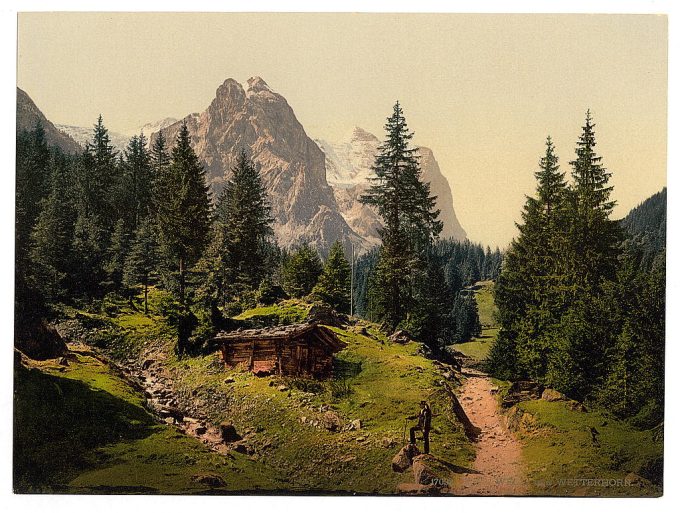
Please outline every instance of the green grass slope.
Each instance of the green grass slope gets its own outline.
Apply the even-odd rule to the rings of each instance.
[[[477,289],[474,292],[477,303],[480,322],[482,326],[482,334],[467,342],[456,344],[453,347],[464,354],[477,362],[483,362],[487,357],[491,347],[499,331],[495,318],[496,308],[494,302],[493,291],[494,281],[483,281],[476,284]]]
[[[432,451],[449,472],[448,479],[473,459],[473,450],[451,410],[441,377],[434,363],[419,354],[419,343],[393,344],[371,324],[362,322],[349,329],[332,328],[348,346],[337,355],[337,378],[325,381],[272,377],[259,378],[242,369],[225,369],[217,353],[178,359],[174,352],[175,337],[161,315],[165,294],[153,288],[149,317],[135,311],[123,302],[105,304],[97,313],[67,309],[62,313],[76,326],[86,325],[87,329],[73,328],[73,332],[117,362],[143,361],[151,351],[173,381],[176,398],[184,412],[201,414],[214,424],[229,420],[254,450],[249,456],[232,452],[226,457],[207,450],[199,441],[154,420],[142,407],[144,398],[107,366],[85,354],[64,368],[53,363],[16,370],[16,414],[15,486],[18,491],[187,493],[294,492],[393,494],[398,483],[412,480],[411,474],[395,474],[390,462],[403,443],[406,416],[416,414],[420,399],[429,399],[435,414],[431,436]],[[243,313],[240,318],[263,316],[299,320],[306,305],[285,302],[278,306],[254,309]],[[225,485],[212,488],[193,479],[202,474],[218,475]],[[332,431],[323,426],[329,417],[338,422],[340,430]],[[356,430],[345,429],[358,418],[362,426]]]
[[[281,485],[274,477],[275,472],[264,469],[239,454],[225,458],[209,451],[197,440],[181,434],[174,428],[157,422],[143,406],[144,397],[114,373],[109,366],[91,356],[75,354],[67,366],[58,365],[56,361],[34,362],[27,360],[15,366],[14,490],[19,493],[176,493],[188,494],[277,488]],[[195,477],[204,475],[218,476],[223,482],[222,486],[212,487],[197,481]]]
[[[510,423],[515,423],[523,446],[523,453],[533,494],[542,495],[629,496],[659,496],[663,454],[663,441],[658,439],[653,431],[640,431],[602,412],[595,411],[583,412],[569,409],[566,402],[549,402],[542,400],[520,402],[510,413]],[[591,428],[597,430],[596,441],[592,439]]]

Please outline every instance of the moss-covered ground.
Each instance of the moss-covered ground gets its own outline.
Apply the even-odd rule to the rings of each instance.
[[[256,451],[248,456],[231,451],[226,457],[205,448],[199,441],[155,420],[143,407],[144,397],[107,365],[84,351],[65,367],[51,361],[16,368],[16,402],[15,489],[24,492],[38,491],[129,493],[310,493],[394,493],[396,485],[413,477],[392,472],[390,462],[405,440],[405,416],[417,414],[420,399],[430,400],[435,415],[431,437],[432,451],[451,472],[469,465],[474,452],[449,408],[450,404],[433,362],[420,355],[418,343],[402,345],[390,342],[374,325],[362,322],[347,329],[332,328],[348,347],[336,355],[336,379],[324,381],[278,377],[256,377],[243,369],[225,369],[217,353],[179,358],[175,355],[173,330],[162,317],[164,294],[155,289],[150,292],[151,308],[148,317],[119,300],[95,312],[65,308],[63,315],[88,327],[82,338],[117,363],[148,357],[148,347],[153,347],[165,370],[172,375],[179,404],[199,411],[215,424],[229,420]],[[302,303],[286,302],[278,306],[254,309],[243,313],[241,319],[265,315],[298,322],[308,310]],[[225,485],[211,487],[195,479],[204,474],[220,476]],[[332,431],[323,426],[329,416],[338,420],[338,430]],[[358,419],[362,423],[359,429],[347,430],[349,423]]]
[[[549,402],[542,400],[520,402],[516,407],[525,414],[524,426],[518,433],[524,447],[523,452],[533,493],[539,495],[633,496],[657,496],[661,494],[660,479],[663,451],[663,442],[655,438],[653,431],[639,431],[624,422],[615,419],[603,412],[595,411],[583,412],[570,410],[565,401]],[[637,478],[627,479],[630,472],[646,478],[638,482]],[[597,432],[593,439],[593,429]]]
[[[37,362],[24,359],[24,363],[15,365],[14,490],[20,493],[178,493],[184,494],[268,490],[279,488],[281,484],[272,469],[264,469],[239,453],[225,458],[208,450],[197,440],[182,434],[173,427],[160,423],[143,407],[144,397],[122,379],[107,365],[87,354],[73,354],[65,367],[55,361]],[[225,484],[215,487],[199,482],[196,478],[203,475],[219,476]]]
[[[452,347],[469,357],[475,362],[479,364],[486,359],[499,331],[496,321],[496,308],[494,303],[493,290],[494,282],[490,281],[483,281],[476,284],[474,292],[477,303],[480,322],[482,326],[482,332],[479,337],[475,337],[467,342],[456,344]]]

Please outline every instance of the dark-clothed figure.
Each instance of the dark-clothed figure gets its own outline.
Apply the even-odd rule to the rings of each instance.
[[[432,416],[430,408],[426,401],[422,400],[421,403],[421,412],[416,416],[407,417],[411,420],[419,419],[416,426],[410,428],[410,443],[416,445],[416,431],[422,431],[424,443],[424,453],[429,455],[429,434],[431,427],[431,420]]]

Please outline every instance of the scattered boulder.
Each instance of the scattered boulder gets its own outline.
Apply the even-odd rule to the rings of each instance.
[[[307,315],[307,320],[310,322],[316,322],[324,325],[336,327],[341,327],[347,323],[347,318],[341,315],[329,306],[322,303],[314,303],[311,307]]]
[[[282,384],[277,387],[277,390],[281,392],[285,392],[289,390],[289,388],[285,385]]]
[[[235,379],[232,377],[228,377],[224,379],[224,383],[226,384],[230,384],[235,382]]]
[[[169,417],[173,418],[176,422],[182,422],[184,419],[184,415],[178,408],[168,405],[164,405],[159,411],[160,416],[165,418]]]
[[[406,444],[395,456],[392,461],[392,470],[395,472],[401,473],[407,470],[412,464],[414,458],[420,454],[419,450],[415,445],[411,444]]]
[[[426,454],[422,454],[414,457],[412,464],[412,468],[416,484],[428,486],[428,485],[440,488],[446,487],[446,480],[439,475],[435,469],[437,465],[437,460],[432,455]]]
[[[589,412],[588,411],[588,409],[581,403],[575,400],[570,400],[567,405],[570,410],[585,413]]]
[[[226,486],[226,483],[222,477],[218,475],[214,474],[198,474],[191,477],[191,480],[198,483],[206,485],[212,488],[221,487]]]
[[[248,446],[241,442],[236,442],[231,444],[231,449],[235,451],[236,452],[243,454],[251,454],[253,450],[250,450]]]
[[[411,335],[407,331],[403,330],[396,330],[389,338],[392,342],[396,343],[403,344],[409,343],[412,339]]]
[[[242,438],[237,432],[234,426],[229,422],[222,422],[219,427],[220,435],[223,441],[227,443],[235,442],[241,440]]]
[[[646,480],[640,476],[632,472],[630,472],[630,473],[626,475],[625,480],[628,486],[632,486],[639,487],[643,486],[646,482]]]
[[[395,446],[396,446],[396,441],[391,438],[387,437],[384,437],[381,441],[381,443],[382,447],[387,448],[391,448]]]
[[[65,354],[68,350],[64,340],[55,327],[43,320],[39,322],[35,323],[28,322],[24,323],[18,323],[15,327],[15,338],[14,343],[16,348],[32,359],[37,360],[44,360],[59,357]]]
[[[362,428],[362,423],[360,419],[356,419],[351,421],[347,429],[351,431],[354,430],[358,430]]]
[[[338,415],[334,412],[330,411],[326,411],[322,418],[322,424],[324,428],[330,431],[335,432],[339,431],[342,424],[342,422]]]
[[[563,401],[567,399],[565,395],[558,391],[551,388],[547,388],[543,390],[541,395],[541,399],[548,402],[552,402]]]
[[[203,425],[199,425],[195,427],[194,431],[197,436],[199,436],[204,435],[207,431],[207,427]]]
[[[524,380],[513,382],[509,389],[507,394],[503,400],[503,407],[511,407],[519,402],[540,399],[544,388],[542,385],[533,381]]]

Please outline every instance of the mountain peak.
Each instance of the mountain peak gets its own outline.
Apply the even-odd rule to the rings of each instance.
[[[256,93],[262,91],[272,92],[270,88],[266,82],[262,78],[258,76],[254,76],[249,78],[247,82],[248,86],[248,91]]]
[[[232,78],[228,78],[217,88],[216,93],[216,98],[231,97],[240,97],[245,95],[245,92],[241,84]]]
[[[360,127],[356,126],[351,131],[350,141],[372,141],[370,142],[378,141],[378,138],[376,136]]]

